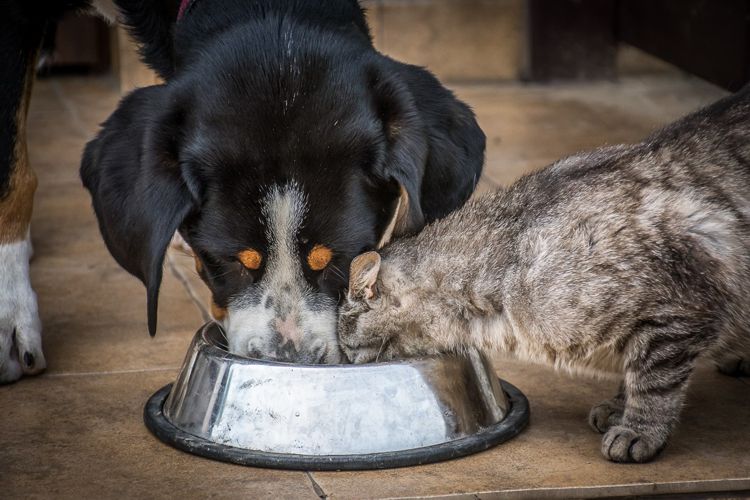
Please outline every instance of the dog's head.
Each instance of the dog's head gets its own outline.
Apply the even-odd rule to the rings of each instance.
[[[338,362],[340,355],[336,335],[336,308],[348,279],[349,264],[356,255],[383,245],[393,235],[416,231],[424,225],[419,193],[428,151],[428,135],[409,89],[387,66],[387,60],[373,51],[353,50],[317,39],[312,47],[293,44],[276,54],[245,44],[208,46],[202,58],[167,85],[141,89],[125,98],[97,138],[87,146],[82,166],[83,182],[91,192],[105,242],[120,264],[143,281],[148,290],[149,331],[155,332],[158,292],[166,246],[177,229],[196,253],[196,268],[213,293],[214,314],[225,326],[232,352],[302,362]]]

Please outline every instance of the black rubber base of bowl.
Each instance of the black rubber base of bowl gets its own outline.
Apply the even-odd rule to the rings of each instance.
[[[401,451],[366,454],[342,455],[305,455],[256,451],[216,443],[185,432],[171,424],[163,414],[162,408],[171,388],[171,383],[157,391],[148,401],[144,409],[144,422],[148,429],[162,441],[184,451],[212,459],[243,465],[281,469],[320,471],[384,469],[417,465],[453,459],[482,451],[506,441],[520,433],[529,421],[529,406],[526,396],[513,385],[501,380],[502,387],[508,396],[511,406],[510,411],[502,421],[473,435],[441,444]]]

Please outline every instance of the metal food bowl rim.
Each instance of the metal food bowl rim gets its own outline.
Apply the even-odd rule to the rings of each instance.
[[[332,364],[315,364],[273,360],[239,355],[231,352],[226,348],[218,344],[206,334],[214,328],[225,334],[222,325],[214,321],[209,321],[200,327],[201,338],[206,345],[206,349],[210,354],[244,364],[255,364],[300,368],[329,369],[333,368],[342,369],[358,369],[376,366],[394,366],[419,364],[436,362],[441,356],[417,356],[406,359],[400,359],[384,361],[378,361],[359,364],[354,364],[349,362]],[[449,355],[459,355],[455,353],[446,353]]]
[[[513,385],[500,379],[501,386],[508,398],[510,406],[508,413],[502,420],[472,435],[438,444],[400,451],[341,455],[313,455],[267,452],[224,445],[194,435],[182,430],[171,423],[164,414],[163,406],[172,386],[171,382],[151,396],[145,406],[143,416],[146,427],[161,441],[183,451],[207,458],[241,465],[281,469],[316,471],[365,470],[404,467],[431,463],[458,458],[483,451],[508,440],[520,433],[529,422],[529,404],[524,394]],[[356,366],[369,366],[365,365],[338,365],[339,367]]]

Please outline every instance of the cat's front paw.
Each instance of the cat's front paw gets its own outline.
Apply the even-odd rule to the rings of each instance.
[[[620,424],[624,410],[622,405],[616,403],[611,400],[607,400],[592,408],[589,414],[588,421],[589,424],[592,429],[602,434],[612,427]]]
[[[609,428],[602,439],[602,446],[601,450],[604,457],[611,461],[623,463],[630,463],[634,462],[641,463],[649,461],[659,454],[666,444],[666,438],[662,438],[658,436],[642,433],[623,425],[616,425]]]

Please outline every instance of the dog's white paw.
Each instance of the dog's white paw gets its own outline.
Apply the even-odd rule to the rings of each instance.
[[[0,383],[8,383],[16,380],[25,374],[30,375],[41,372],[47,365],[42,351],[41,329],[36,296],[31,286],[29,274],[29,260],[33,251],[28,236],[25,240],[11,243],[0,243]]]

